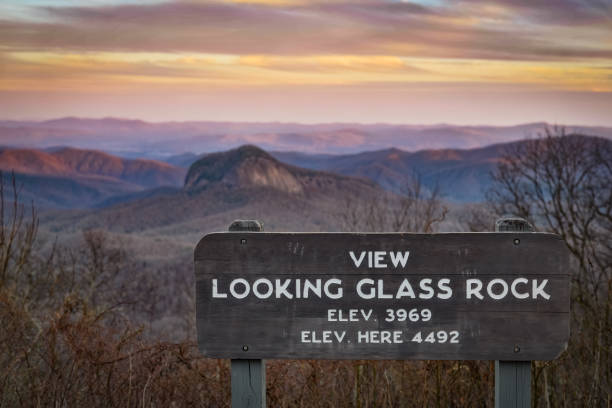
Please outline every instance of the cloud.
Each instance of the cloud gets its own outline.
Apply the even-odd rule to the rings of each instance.
[[[426,69],[412,66],[401,58],[390,56],[356,56],[346,55],[338,56],[320,55],[305,57],[249,55],[240,56],[199,54],[181,55],[158,53],[93,53],[16,52],[0,55],[0,62],[3,67],[3,75],[0,81],[0,89],[8,90],[29,89],[66,89],[110,92],[110,91],[172,86],[176,89],[222,87],[233,87],[293,85],[355,84],[373,82],[412,81],[419,79],[435,79],[435,75],[428,73]]]
[[[1,78],[0,90],[65,90],[103,92],[126,92],[151,88],[175,92],[197,90],[258,87],[348,85],[362,86],[391,84],[391,89],[398,89],[396,83],[434,83],[445,84],[462,83],[476,86],[480,83],[529,87],[535,89],[587,90],[600,92],[612,90],[606,63],[562,63],[513,61],[463,60],[427,58],[406,58],[388,55],[367,56],[359,55],[321,55],[298,56],[191,54],[111,52],[21,52],[0,53]]]
[[[351,74],[356,72],[367,73],[400,73],[404,74],[417,73],[427,73],[425,69],[416,67],[409,64],[402,58],[394,56],[370,56],[348,55],[322,55],[290,57],[269,56],[261,55],[246,55],[239,58],[237,62],[241,65],[281,71],[298,72],[309,73],[307,72]]]
[[[150,52],[188,52],[227,54],[305,55],[318,54],[389,55],[412,57],[465,58],[520,60],[552,60],[598,58],[612,58],[612,43],[600,39],[612,37],[610,13],[602,15],[594,11],[607,10],[605,3],[595,3],[590,7],[580,6],[578,2],[558,0],[517,0],[489,2],[482,0],[463,0],[431,6],[415,3],[366,0],[339,2],[251,2],[247,3],[186,1],[136,5],[132,4],[90,7],[39,7],[37,11],[46,13],[46,21],[0,21],[0,42],[4,48],[20,50],[129,51]],[[578,23],[572,23],[571,15],[577,16]]]
[[[399,90],[398,84],[439,84],[449,89],[457,83],[474,88],[484,84],[521,89],[608,92],[612,90],[609,68],[612,60],[612,24],[603,24],[608,16],[598,16],[592,10],[607,10],[602,2],[589,6],[562,0],[514,0],[493,2],[476,0],[402,2],[365,0],[349,1],[319,0],[196,1],[192,0],[121,4],[89,6],[34,6],[36,19],[0,20],[0,91],[59,91],[109,93],[145,92],[149,89],[176,94],[249,88],[260,89],[326,86]],[[572,12],[579,21],[563,23]]]
[[[535,24],[547,24],[573,26],[596,25],[608,25],[612,24],[612,4],[607,0],[499,0],[495,1],[485,0],[458,0],[456,4],[458,7],[470,5],[480,8],[491,7],[489,6],[494,5],[511,13],[517,19]]]

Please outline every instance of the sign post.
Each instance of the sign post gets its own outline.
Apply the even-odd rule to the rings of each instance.
[[[531,360],[553,360],[566,348],[569,335],[569,253],[561,238],[553,234],[528,232],[456,233],[423,234],[401,233],[366,234],[360,233],[284,233],[234,232],[207,234],[195,248],[196,314],[199,350],[210,358],[232,358],[232,389],[234,393],[234,361],[260,361],[267,358],[292,359],[499,360],[496,393],[500,401],[511,390],[506,372],[514,366],[528,368]],[[265,400],[263,366],[262,362],[242,367],[262,367],[261,374],[246,381]],[[515,388],[525,391],[522,368],[515,372]]]
[[[231,359],[231,404],[233,408],[265,408],[266,404],[265,360],[261,359],[245,359]],[[259,232],[263,231],[263,225],[260,221],[242,220],[236,220],[228,227],[229,231],[248,231]]]
[[[531,361],[501,361],[497,360],[495,363],[495,408],[529,408],[531,405]],[[519,218],[505,217],[496,221],[495,228],[495,232],[534,232],[533,226],[523,219]]]

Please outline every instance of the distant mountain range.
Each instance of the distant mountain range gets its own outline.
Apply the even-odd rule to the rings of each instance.
[[[104,150],[122,157],[142,157],[180,161],[181,157],[168,158],[187,153],[183,158],[204,152],[224,151],[245,144],[253,144],[269,151],[297,151],[309,153],[353,154],[358,152],[396,148],[406,151],[415,151],[427,149],[471,149],[533,137],[550,125],[543,122],[504,126],[406,125],[337,123],[308,125],[291,123],[189,122],[174,122],[152,123],[135,120],[108,118],[100,119],[62,118],[48,121],[0,121],[0,146],[44,149],[57,146],[70,146],[82,149]],[[567,131],[612,139],[612,127],[567,126]]]
[[[331,189],[323,195],[338,195],[358,193],[356,186],[369,189],[373,186],[402,195],[417,179],[426,193],[437,189],[445,201],[457,203],[481,202],[491,184],[491,175],[510,145],[524,143],[519,141],[473,149],[446,149],[409,152],[394,148],[346,155],[314,154],[275,151],[268,153],[257,147],[250,145],[224,152],[201,155],[183,155],[174,165],[154,160],[125,159],[98,151],[64,148],[43,151],[31,149],[0,149],[0,168],[4,173],[5,183],[9,182],[9,172],[15,172],[23,200],[34,202],[40,209],[105,208],[179,194],[183,197],[192,197],[194,192],[209,190],[219,193],[224,190],[227,196],[219,195],[214,199],[222,206],[232,206],[232,200],[244,201],[243,188],[254,189],[259,186],[290,196],[303,197],[324,188]],[[215,202],[201,206],[207,208]]]

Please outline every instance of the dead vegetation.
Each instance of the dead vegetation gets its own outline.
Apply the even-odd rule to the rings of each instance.
[[[534,403],[539,406],[610,406],[612,389],[612,295],[612,142],[605,139],[576,135],[566,135],[562,128],[548,129],[541,137],[517,145],[508,151],[494,176],[494,185],[489,194],[489,208],[498,214],[511,213],[527,219],[541,231],[552,232],[561,236],[572,254],[571,265],[571,334],[568,350],[556,361],[533,364]]]
[[[415,177],[412,182],[401,188],[401,194],[388,193],[362,199],[349,197],[345,200],[345,207],[341,215],[342,230],[349,232],[420,232],[429,233],[434,232],[439,224],[445,220],[449,210],[442,200],[438,186],[427,192],[419,178]]]
[[[182,315],[186,326],[193,325],[192,281],[182,282],[178,301],[171,270],[159,271],[130,260],[119,242],[111,242],[103,231],[85,231],[80,247],[63,248],[58,245],[43,253],[37,251],[37,216],[34,210],[18,203],[17,186],[1,190],[0,277],[0,407],[33,406],[147,407],[152,406],[229,406],[230,396],[229,361],[205,359],[198,353],[192,331],[169,342],[163,333],[176,330],[172,326],[151,327],[152,316]],[[533,406],[610,406],[610,304],[611,172],[610,144],[601,144],[596,140],[549,134],[527,145],[527,151],[509,152],[497,175],[497,182],[488,205],[473,206],[463,219],[466,230],[491,230],[495,216],[510,212],[528,219],[542,230],[555,232],[563,236],[574,256],[572,303],[572,336],[568,350],[556,362],[534,362],[532,372]],[[493,362],[471,361],[267,361],[267,395],[269,407],[481,407],[493,405],[494,375]],[[377,201],[348,202],[342,219],[345,230],[374,231],[435,231],[448,212],[436,191],[425,195],[417,183],[408,189],[402,199],[381,196]]]

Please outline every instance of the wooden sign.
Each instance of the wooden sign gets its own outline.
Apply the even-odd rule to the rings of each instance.
[[[204,355],[215,358],[366,359],[395,359],[548,360],[556,358],[566,347],[569,335],[569,253],[559,236],[542,233],[495,233],[387,234],[227,232],[205,235],[195,249],[197,331],[199,347]]]

